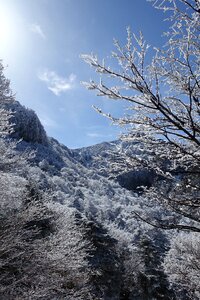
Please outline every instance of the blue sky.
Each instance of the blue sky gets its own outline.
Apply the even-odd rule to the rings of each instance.
[[[11,81],[11,86],[16,95],[16,99],[26,106],[35,110],[49,135],[57,139],[70,148],[76,148],[116,139],[122,130],[111,125],[109,120],[99,115],[92,109],[92,105],[96,105],[105,111],[117,115],[126,107],[126,103],[117,103],[110,100],[104,100],[85,88],[79,83],[97,77],[93,70],[80,59],[80,54],[93,53],[98,54],[99,58],[107,57],[113,49],[113,37],[124,43],[126,36],[126,27],[130,26],[133,32],[137,32],[141,29],[149,44],[158,46],[162,44],[161,34],[166,28],[162,13],[152,8],[151,4],[144,0],[5,0],[0,0],[0,58],[3,59],[4,65],[8,65],[6,75]]]

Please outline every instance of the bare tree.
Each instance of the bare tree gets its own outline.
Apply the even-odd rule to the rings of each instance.
[[[139,157],[139,165],[143,164],[147,168],[152,168],[166,179],[167,184],[162,184],[159,189],[155,187],[146,192],[148,197],[160,203],[173,214],[173,218],[152,220],[148,220],[147,216],[136,215],[153,225],[167,229],[175,228],[200,232],[199,224],[200,220],[200,195],[199,191],[200,157],[200,40],[200,2],[192,0],[188,1],[182,0],[149,0],[156,8],[166,12],[169,25],[169,30],[165,34],[166,42],[161,49],[150,47],[144,39],[142,33],[137,36],[131,32],[130,28],[127,29],[127,43],[123,48],[118,41],[114,40],[115,50],[112,54],[114,61],[109,67],[104,59],[101,63],[96,55],[82,55],[82,58],[101,75],[100,84],[92,80],[88,83],[84,83],[88,89],[97,91],[99,96],[104,96],[110,99],[124,101],[130,104],[129,113],[119,119],[103,112],[98,108],[94,109],[111,119],[113,123],[126,126],[129,131],[122,137],[136,141],[143,145],[144,155]],[[177,174],[181,176],[181,180],[177,181]],[[136,156],[130,159],[136,160]],[[133,161],[133,165],[137,163]]]

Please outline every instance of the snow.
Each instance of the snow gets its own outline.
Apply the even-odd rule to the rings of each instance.
[[[88,293],[100,299],[118,299],[122,289],[126,289],[130,295],[130,299],[135,299],[137,292],[142,293],[142,290],[136,290],[134,286],[139,283],[138,278],[144,273],[145,278],[153,278],[150,270],[146,263],[144,249],[141,249],[141,240],[148,240],[150,249],[156,253],[158,245],[162,249],[166,248],[164,240],[165,233],[152,228],[149,224],[140,221],[134,217],[134,213],[155,217],[166,216],[165,210],[158,204],[156,208],[153,202],[146,198],[143,193],[139,193],[136,188],[131,188],[131,182],[138,187],[145,184],[145,180],[152,175],[147,170],[132,164],[131,157],[147,155],[144,151],[141,143],[116,141],[103,143],[90,147],[73,150],[69,149],[52,138],[48,138],[35,113],[26,109],[18,103],[10,104],[15,122],[14,131],[8,140],[3,137],[0,140],[0,151],[3,155],[0,160],[1,214],[2,219],[8,215],[19,214],[21,230],[24,234],[34,245],[34,254],[43,266],[41,277],[39,276],[37,263],[32,269],[37,274],[33,276],[29,269],[27,277],[32,276],[36,287],[40,277],[42,286],[36,291],[32,289],[23,292],[24,298],[37,299],[41,296],[53,298],[66,293],[69,299],[84,299]],[[159,252],[159,272],[164,272],[161,263],[163,259],[163,250]],[[13,244],[15,250],[15,243],[23,243],[18,235],[16,239],[14,230]],[[10,247],[10,239],[3,241],[3,246]],[[23,124],[32,124],[28,130],[24,132]],[[123,186],[123,181],[130,181],[130,188]],[[66,279],[65,270],[68,270],[67,284],[64,283]],[[29,206],[24,211],[24,204],[30,202]],[[43,243],[37,243],[42,237]],[[152,185],[158,180],[151,180]],[[16,285],[15,290],[22,290]],[[159,275],[153,273],[154,278]],[[7,189],[7,181],[10,183]],[[0,284],[0,296],[2,288]],[[29,225],[35,224],[33,228]],[[122,281],[124,286],[120,286]]]

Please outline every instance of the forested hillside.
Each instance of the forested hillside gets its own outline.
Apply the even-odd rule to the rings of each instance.
[[[26,299],[72,299],[93,300],[174,299],[200,299],[199,274],[199,233],[173,230],[168,231],[151,225],[137,217],[147,215],[149,220],[161,219],[171,220],[177,216],[168,212],[158,203],[146,196],[146,190],[157,185],[170,189],[170,181],[162,176],[157,176],[150,167],[153,154],[149,155],[142,143],[116,141],[111,143],[104,143],[83,149],[71,150],[54,139],[48,137],[36,114],[16,101],[9,88],[9,83],[3,75],[3,67],[1,63],[0,90],[0,154],[0,185],[1,193],[0,216],[1,220],[0,233],[0,296],[1,300]],[[149,169],[138,162],[134,166],[132,162],[133,157],[149,159]],[[178,215],[180,223],[191,225],[191,221]],[[177,182],[183,179],[178,175]]]

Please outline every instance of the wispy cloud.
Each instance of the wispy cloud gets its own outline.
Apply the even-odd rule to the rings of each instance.
[[[102,135],[98,133],[89,133],[91,132],[87,133],[87,136],[90,137],[95,138],[102,137]]]
[[[64,93],[74,88],[75,84],[76,77],[74,74],[70,74],[69,77],[62,77],[58,75],[55,71],[46,70],[38,74],[38,78],[42,81],[46,83],[49,90],[53,92],[56,96],[58,96],[62,93]]]
[[[44,32],[39,24],[33,23],[35,24],[31,24],[30,26],[30,30],[34,33],[38,35],[43,39],[46,39],[46,36]]]
[[[88,137],[93,138],[99,138],[112,137],[112,135],[110,134],[105,134],[107,133],[103,134],[95,132],[88,132],[87,135]]]

